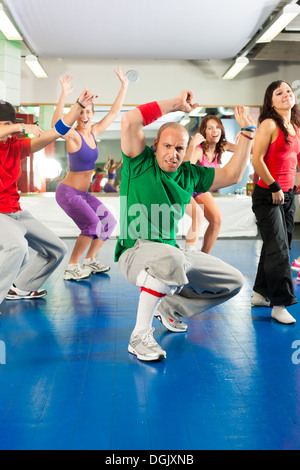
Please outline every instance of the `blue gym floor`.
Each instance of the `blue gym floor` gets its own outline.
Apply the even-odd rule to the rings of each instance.
[[[167,352],[167,359],[159,363],[142,363],[127,352],[128,340],[135,321],[139,290],[124,280],[113,260],[115,240],[109,240],[101,253],[101,261],[112,266],[110,272],[79,283],[62,281],[63,270],[67,260],[58,268],[45,285],[48,291],[46,299],[21,301],[5,301],[1,307],[0,338],[6,345],[6,365],[0,365],[0,449],[35,449],[172,450],[191,450],[214,449],[222,450],[287,449],[300,449],[300,304],[290,307],[289,312],[297,318],[297,324],[285,326],[270,319],[270,308],[250,308],[250,299],[261,243],[259,239],[224,240],[219,239],[212,253],[238,268],[245,275],[245,286],[239,295],[226,303],[188,321],[189,331],[184,334],[169,333],[155,319],[155,337]],[[291,259],[300,255],[300,241],[293,241]],[[296,296],[300,297],[300,286],[295,283]],[[75,240],[65,240],[71,250]]]

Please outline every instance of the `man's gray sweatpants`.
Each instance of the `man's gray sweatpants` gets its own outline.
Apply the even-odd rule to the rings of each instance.
[[[140,280],[142,271],[148,273],[143,278],[142,286],[150,288],[152,284],[147,282],[154,278],[170,288],[170,292],[177,292],[173,295],[166,295],[159,305],[158,311],[163,312],[172,318],[189,317],[196,315],[229,299],[238,293],[243,286],[244,278],[239,271],[216,257],[200,252],[187,251],[170,245],[138,239],[134,247],[126,250],[119,259],[119,266],[123,275],[130,283],[142,287]]]
[[[0,305],[13,283],[19,288],[26,291],[35,291],[39,289],[63,259],[67,251],[66,245],[52,232],[31,215],[28,211],[21,211],[8,214],[0,213]],[[30,260],[29,259],[29,246],[38,253]]]

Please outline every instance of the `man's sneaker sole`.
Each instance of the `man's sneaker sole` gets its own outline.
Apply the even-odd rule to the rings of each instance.
[[[10,290],[6,296],[5,298],[8,300],[24,300],[37,299],[45,297],[47,295],[47,291],[45,290],[39,292],[35,291],[36,292],[33,291],[31,292],[27,295],[22,296],[15,293],[13,292],[15,291]]]
[[[76,278],[71,275],[65,274],[63,278],[64,280],[79,281],[85,280],[90,278],[91,276],[91,272],[90,274],[84,277]]]
[[[181,322],[184,326],[181,328],[173,326],[172,327],[172,323],[176,324],[176,320],[169,319],[169,322],[159,313],[154,316],[162,323],[162,325],[170,331],[173,332],[182,333],[187,331],[188,327],[187,325],[182,322]],[[178,326],[178,321],[177,324]]]
[[[162,360],[166,358],[166,353],[157,354],[157,356],[150,357],[148,356],[144,356],[135,351],[135,350],[129,343],[128,348],[128,352],[134,355],[140,360],[150,362],[157,362]]]
[[[91,273],[94,274],[99,274],[108,272],[111,268],[107,266],[108,267],[103,268],[103,270],[97,270],[93,271],[92,269]],[[88,265],[84,266],[87,268],[88,268]]]

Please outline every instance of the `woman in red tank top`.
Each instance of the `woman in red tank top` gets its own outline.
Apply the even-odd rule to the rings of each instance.
[[[255,187],[252,199],[253,203],[252,207],[256,217],[263,243],[251,301],[252,306],[272,306],[271,317],[281,323],[290,324],[296,321],[285,308],[298,302],[295,296],[290,264],[290,257],[289,253],[294,225],[295,203],[294,199],[295,191],[294,187],[297,165],[300,154],[300,142],[299,138],[300,120],[300,113],[291,87],[287,82],[280,80],[271,83],[265,93],[263,108],[259,118],[260,125],[255,138],[252,162],[259,179]]]

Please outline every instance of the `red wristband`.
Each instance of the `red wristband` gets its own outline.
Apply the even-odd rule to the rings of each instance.
[[[242,132],[240,132],[240,134],[250,140],[253,140],[254,138],[247,135]]]
[[[160,108],[157,102],[155,100],[154,102],[148,103],[137,107],[141,113],[143,118],[144,124],[145,127],[155,121],[162,116],[162,113]]]

